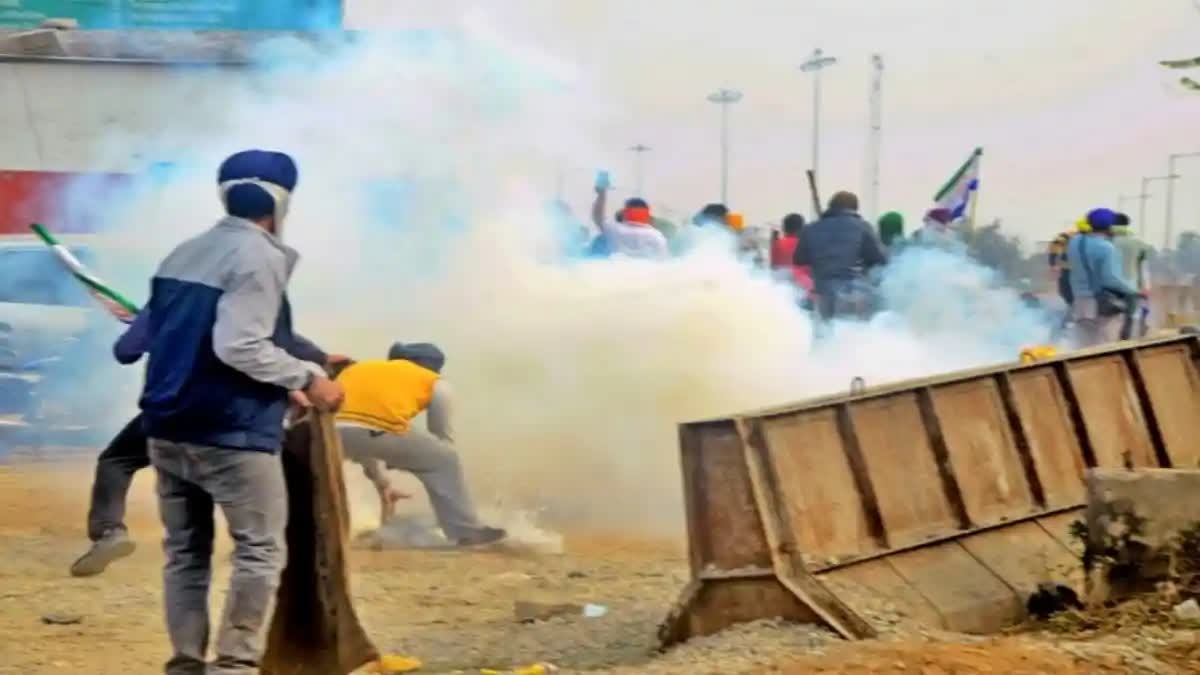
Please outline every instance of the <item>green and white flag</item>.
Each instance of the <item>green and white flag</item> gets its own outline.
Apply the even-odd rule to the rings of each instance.
[[[51,249],[57,258],[77,280],[83,284],[92,296],[96,298],[114,317],[125,323],[131,323],[140,309],[119,293],[111,288],[102,280],[93,273],[66,247],[59,242],[44,226],[35,223],[30,225],[30,229]]]

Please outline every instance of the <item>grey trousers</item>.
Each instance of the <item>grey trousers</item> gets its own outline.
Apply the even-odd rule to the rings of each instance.
[[[456,541],[468,537],[482,527],[468,492],[458,454],[453,446],[427,433],[414,429],[402,435],[370,430],[358,427],[340,426],[339,430],[347,458],[360,463],[376,460],[382,460],[389,469],[411,472],[421,481],[427,492],[439,525],[448,539]]]
[[[287,496],[280,456],[272,454],[171,442],[153,438],[148,442],[151,461],[156,470],[160,513],[165,530],[164,598],[167,628],[174,652],[164,671],[169,675],[249,675],[257,672],[264,646],[264,636],[286,555]],[[233,569],[217,639],[215,662],[205,665],[210,626],[208,606],[214,533],[214,505],[220,505],[234,543]]]
[[[1081,297],[1077,296],[1072,305],[1072,315],[1074,322],[1074,339],[1078,348],[1085,348],[1097,346],[1109,343],[1118,339],[1121,325],[1121,316],[1100,316],[1097,301],[1092,297]]]

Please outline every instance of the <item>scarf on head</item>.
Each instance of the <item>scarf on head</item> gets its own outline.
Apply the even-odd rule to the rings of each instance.
[[[635,225],[646,226],[650,226],[652,222],[650,209],[642,207],[628,207],[623,210],[623,222]]]
[[[265,191],[273,200],[275,205],[274,209],[275,233],[277,237],[281,235],[284,220],[288,211],[290,196],[290,192],[282,186],[257,178],[231,179],[218,184],[219,195],[222,205],[227,206],[227,199],[228,193],[234,186],[246,184],[254,185]]]

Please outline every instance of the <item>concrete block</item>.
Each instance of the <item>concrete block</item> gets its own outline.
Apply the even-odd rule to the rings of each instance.
[[[1088,541],[1084,560],[1087,573],[1087,598],[1093,603],[1155,591],[1161,582],[1170,582],[1176,575],[1173,541],[1180,532],[1190,529],[1200,521],[1200,470],[1178,469],[1093,470],[1087,474],[1088,504],[1086,514]]]
[[[1087,478],[1088,500],[1087,517],[1090,545],[1102,545],[1102,539],[1125,535],[1124,528],[1135,527],[1139,530],[1131,537],[1151,548],[1158,548],[1168,543],[1176,533],[1200,522],[1200,470],[1186,469],[1090,469]]]

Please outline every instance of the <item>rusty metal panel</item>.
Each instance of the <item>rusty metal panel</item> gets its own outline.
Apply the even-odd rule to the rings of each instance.
[[[1051,365],[1012,373],[1010,379],[1019,418],[1024,426],[1033,464],[1042,488],[1047,508],[1054,508],[1082,503],[1085,497],[1084,474],[1087,468],[1066,400]]]
[[[1194,363],[1190,344],[1172,344],[1164,346],[1146,348],[1137,352],[1137,359],[1167,455],[1175,468],[1192,468],[1200,466],[1200,434],[1196,433],[1196,421],[1200,416],[1200,381]]]
[[[1113,468],[1125,466],[1126,458],[1134,467],[1156,467],[1158,462],[1129,370],[1120,354],[1115,353],[1067,362],[1066,366],[1072,387],[1079,404],[1087,435],[1094,453],[1097,466]]]
[[[1027,521],[1009,526],[967,536],[959,540],[964,548],[1000,578],[1022,598],[1026,598],[1036,590],[1039,583],[1051,581],[1071,585],[1081,578],[1071,573],[1080,570],[1080,561],[1070,550],[1035,522]],[[1081,585],[1076,591],[1082,591]]]
[[[933,604],[943,618],[945,626],[951,630],[973,633],[994,632],[1021,619],[1024,612],[1023,603],[1009,586],[955,541],[896,554],[887,558],[901,576]]]
[[[771,567],[772,560],[753,494],[739,435],[733,421],[688,425],[686,433],[689,437],[684,447],[685,492],[692,492],[687,503],[689,531],[692,540],[693,570],[707,569],[730,570],[751,567]]]
[[[931,395],[954,474],[970,521],[975,525],[986,525],[1025,515],[1037,508],[1016,446],[996,381],[990,377],[933,388]]]
[[[873,605],[886,612],[888,604],[900,615],[918,620],[923,624],[934,627],[945,627],[942,617],[931,603],[903,578],[886,559],[877,559],[822,573],[818,578],[827,583],[831,590],[840,595],[844,595],[856,607]]]
[[[1079,559],[1084,553],[1084,544],[1083,540],[1072,535],[1072,529],[1077,522],[1082,522],[1084,518],[1084,507],[1082,506],[1077,509],[1039,518],[1035,521],[1049,534],[1074,554]]]
[[[959,528],[959,522],[946,494],[943,483],[918,406],[917,396],[912,393],[903,393],[885,397],[855,402],[850,405],[850,414],[869,478],[874,488],[880,514],[889,544],[894,547],[911,544],[952,532]]]
[[[695,589],[742,579],[757,585],[771,578],[803,608],[831,627],[882,600],[931,625],[967,632],[992,632],[1023,618],[1026,595],[1042,580],[1080,585],[1079,542],[1069,533],[1085,498],[1083,478],[1086,466],[1194,464],[1200,459],[1200,376],[1196,366],[1200,342],[1191,337],[1149,343],[1116,345],[1028,366],[1007,365],[892,385],[886,389],[823,399],[684,427],[681,434]],[[688,605],[700,624],[770,616],[775,600],[712,597],[711,607],[698,591],[686,593],[678,615],[687,617]],[[841,631],[857,638],[868,634],[858,630]],[[721,617],[726,602],[737,608]]]
[[[816,556],[851,556],[874,552],[880,548],[871,531],[838,426],[836,410],[818,409],[813,411],[788,414],[764,419],[762,426],[773,470],[784,496],[781,500],[792,539],[805,554]]]
[[[662,645],[670,645],[694,637],[713,634],[738,623],[752,621],[766,617],[787,619],[799,622],[811,622],[817,619],[816,615],[793,595],[778,581],[772,578],[758,579],[736,579],[699,582],[694,580],[684,591],[684,595],[659,627],[659,637]]]

